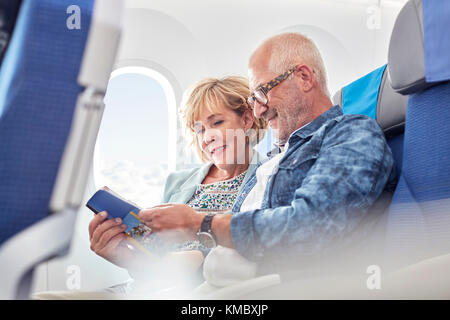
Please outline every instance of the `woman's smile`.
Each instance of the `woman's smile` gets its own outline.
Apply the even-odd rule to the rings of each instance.
[[[224,146],[216,147],[215,148],[211,150],[211,155],[218,156],[222,155],[224,150],[226,149],[226,145],[222,145]]]

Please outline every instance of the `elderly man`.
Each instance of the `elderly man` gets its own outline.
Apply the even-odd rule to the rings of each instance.
[[[360,238],[355,237],[356,230],[366,230],[374,216],[369,210],[387,189],[394,176],[392,155],[382,131],[375,120],[361,115],[343,115],[340,106],[333,106],[328,94],[325,68],[319,52],[311,40],[299,34],[287,33],[274,36],[263,43],[252,55],[249,62],[249,76],[252,93],[248,100],[256,116],[266,119],[273,130],[278,146],[269,159],[257,168],[253,175],[242,189],[231,214],[209,215],[197,212],[185,205],[171,204],[159,206],[141,211],[140,215],[154,231],[159,232],[175,229],[184,229],[186,237],[198,238],[211,248],[217,245],[236,249],[242,256],[259,264],[261,273],[279,272],[288,265],[295,268],[340,251],[344,252],[352,245],[365,237],[365,233],[360,233]]]

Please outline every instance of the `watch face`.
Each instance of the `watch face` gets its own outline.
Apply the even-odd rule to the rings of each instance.
[[[216,247],[216,242],[212,235],[210,233],[206,232],[200,232],[197,234],[199,242],[203,245],[208,248],[212,248]]]

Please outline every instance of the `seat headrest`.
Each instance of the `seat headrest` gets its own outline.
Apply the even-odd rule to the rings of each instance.
[[[450,37],[447,31],[450,17],[450,1],[433,1],[409,0],[401,10],[395,22],[390,41],[388,56],[388,69],[392,88],[397,92],[403,94],[410,94],[427,88],[441,81],[446,81],[450,79],[450,59],[448,59],[448,53],[450,49]]]
[[[407,97],[399,94],[394,91],[391,86],[388,77],[386,65],[377,69],[344,87],[337,92],[333,97],[333,103],[341,106],[344,114],[364,114],[375,119],[388,137],[396,135],[404,131],[405,116],[407,101]]]

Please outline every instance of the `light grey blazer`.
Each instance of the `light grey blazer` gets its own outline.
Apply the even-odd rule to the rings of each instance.
[[[162,202],[163,203],[187,203],[192,197],[198,185],[201,184],[208,173],[212,163],[208,163],[195,168],[185,169],[171,173],[166,180]],[[241,191],[243,186],[249,178],[256,167],[258,161],[261,161],[261,157],[255,150],[254,156],[250,164],[246,173],[240,189]]]

